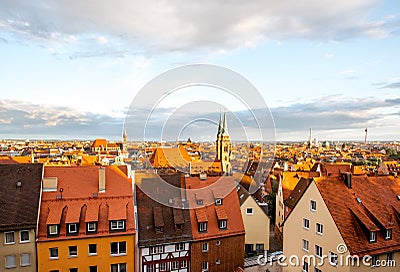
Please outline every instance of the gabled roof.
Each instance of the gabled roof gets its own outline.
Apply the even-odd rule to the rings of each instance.
[[[191,223],[192,227],[193,240],[213,239],[214,238],[231,236],[245,233],[243,221],[241,214],[240,205],[236,190],[235,182],[232,176],[222,176],[220,177],[209,177],[205,180],[201,180],[197,177],[191,177],[185,178],[187,193],[187,198],[189,202]],[[207,232],[199,233],[198,228],[198,223],[207,221]],[[218,223],[219,220],[227,220],[227,229],[223,230],[219,230]],[[199,204],[196,200],[196,195],[200,191],[204,198],[203,200],[203,204]],[[222,198],[222,205],[215,205],[215,194]]]
[[[400,201],[398,197],[400,194],[400,179],[389,176],[378,176],[374,177],[362,176],[352,176],[352,188],[348,188],[341,177],[323,177],[315,179],[319,191],[351,254],[364,255],[368,254],[371,255],[400,250],[400,221],[396,219],[396,210],[400,211]],[[371,244],[368,239],[370,231],[377,231],[377,242]],[[387,229],[392,229],[393,240],[384,240],[384,231]]]
[[[150,162],[154,168],[187,168],[191,159],[187,151],[183,147],[173,148],[168,148],[158,147],[154,152],[149,159]]]
[[[311,181],[312,183],[312,178],[305,178],[301,177],[299,181],[287,199],[284,200],[284,204],[291,209],[292,209],[304,193],[310,183]]]
[[[324,176],[340,176],[342,172],[343,173],[347,172],[351,173],[351,164],[349,163],[334,163],[316,162],[313,167],[312,166],[311,172],[319,172]]]
[[[0,166],[0,230],[28,228],[35,228],[37,223],[38,210],[41,190],[42,168],[42,164],[9,164]]]
[[[109,220],[126,220],[126,231],[123,235],[136,233],[133,205],[132,183],[122,170],[115,166],[79,166],[49,167],[44,167],[44,178],[57,178],[57,190],[53,192],[43,192],[40,214],[38,237],[39,242],[48,240],[69,239],[66,235],[66,224],[71,223],[80,223],[80,228],[78,238],[83,238],[87,237],[85,223],[90,222],[97,222],[97,234],[91,234],[90,237],[97,236],[121,235],[121,233],[110,233],[109,228]],[[52,224],[60,224],[60,236],[52,238],[47,237],[47,225]],[[105,192],[99,193],[99,174],[100,168],[104,168],[106,188]]]
[[[159,178],[155,177],[151,178],[147,177],[142,179],[141,185],[136,187],[136,198],[138,213],[138,226],[140,230],[138,234],[138,239],[139,247],[145,247],[160,244],[166,244],[186,241],[190,241],[192,238],[190,216],[188,208],[183,210],[182,195],[177,195],[175,191],[168,191],[168,187],[157,187],[158,182],[165,182],[179,188],[181,185],[181,174],[172,174],[170,175],[163,175]],[[168,204],[168,198],[174,199],[174,204],[182,208],[171,207],[161,204],[166,202],[156,200],[158,195],[164,199],[165,196]],[[154,188],[150,197],[147,191],[150,188]],[[156,227],[163,227],[161,232],[156,232]],[[179,230],[176,225],[181,225]]]

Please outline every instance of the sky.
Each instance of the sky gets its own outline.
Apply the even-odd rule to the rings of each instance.
[[[261,1],[217,0],[193,1],[171,0],[160,1],[102,0],[94,1],[4,0],[0,7],[0,138],[79,139],[107,138],[113,140],[121,139],[125,116],[135,97],[146,83],[166,71],[186,64],[203,63],[225,67],[241,75],[252,83],[262,96],[274,120],[276,140],[307,141],[311,127],[314,136],[320,140],[362,140],[367,127],[369,140],[400,140],[400,23],[400,1],[360,0],[334,1],[313,0]],[[161,139],[183,139],[190,136],[194,140],[214,140],[219,116],[218,108],[228,112],[228,127],[230,131],[246,130],[252,126],[233,121],[237,116],[247,116],[243,104],[223,92],[210,88],[192,87],[176,92],[158,104],[158,110],[175,122]],[[202,116],[200,109],[186,105],[206,100],[218,105]],[[149,139],[157,139],[149,127]],[[178,108],[186,114],[173,114]],[[133,124],[132,130],[144,129]],[[191,122],[194,117],[199,118],[199,122]]]

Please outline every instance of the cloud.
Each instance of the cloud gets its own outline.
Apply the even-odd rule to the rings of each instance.
[[[104,0],[93,1],[67,0],[52,1],[48,0],[15,0],[3,2],[0,12],[0,29],[42,42],[50,43],[56,47],[58,43],[72,48],[83,43],[87,43],[87,54],[96,45],[94,53],[103,54],[109,52],[122,55],[131,52],[141,51],[145,47],[147,52],[194,50],[199,48],[226,49],[239,48],[244,46],[251,47],[267,40],[283,40],[301,38],[326,41],[347,39],[362,36],[376,38],[384,38],[394,32],[392,28],[399,28],[391,21],[396,19],[388,17],[379,20],[369,20],[368,15],[376,6],[379,1],[373,0],[326,1],[312,0],[298,1],[293,0],[285,1],[233,1],[211,0],[200,1],[166,0],[144,1],[116,0],[111,2]]]
[[[393,82],[395,83],[386,84],[382,87],[380,88],[393,89],[400,89],[400,82]]]
[[[354,133],[358,133],[367,127],[371,129],[371,136],[381,140],[398,139],[400,116],[396,109],[400,104],[400,98],[382,100],[377,98],[351,98],[337,95],[325,97],[306,103],[299,103],[271,109],[279,139],[303,140],[309,128],[319,132],[320,137],[340,140],[345,139],[354,139]],[[92,139],[98,137],[120,140],[124,119],[109,116],[77,111],[71,108],[31,104],[8,100],[0,100],[0,137],[7,138],[29,138]],[[171,108],[161,108],[154,112],[147,125],[144,139],[143,134],[142,120],[146,120],[149,114],[149,110],[144,108],[137,108],[132,119],[126,124],[128,128],[128,136],[135,140],[165,140],[188,139],[214,141],[220,112],[200,111],[190,106],[184,110],[176,112]],[[257,125],[249,111],[237,111],[235,112],[227,112],[228,130],[233,140],[240,140],[256,138],[257,132]],[[265,128],[272,133],[274,129],[272,126]],[[255,109],[256,114],[260,111],[265,111],[265,109]],[[388,110],[392,112],[388,114]]]

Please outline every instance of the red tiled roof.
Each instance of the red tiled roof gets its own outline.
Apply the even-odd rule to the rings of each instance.
[[[81,213],[82,203],[79,201],[70,201],[67,205],[68,208],[67,213],[65,220],[65,223],[78,223],[80,218]]]
[[[111,203],[107,202],[109,208],[108,211],[108,220],[125,220],[127,217],[127,210],[126,208],[128,203],[124,202],[124,200],[122,199],[117,199],[119,200],[113,199],[109,202]]]
[[[85,218],[85,222],[94,222],[98,221],[99,213],[99,203],[93,201],[89,201],[91,202],[88,202],[86,206],[87,206]]]
[[[197,177],[190,177],[185,179],[187,191],[187,198],[189,202],[193,239],[196,240],[210,239],[236,235],[240,235],[245,233],[243,221],[241,213],[239,200],[237,195],[234,178],[231,176],[223,176],[219,177],[209,177],[205,180],[201,180]],[[227,220],[227,229],[220,230],[218,224],[218,216]],[[207,219],[207,232],[201,233],[198,230],[198,222],[205,222]],[[199,192],[204,195],[203,205],[197,205],[196,197]],[[222,206],[215,206],[215,196],[216,194],[222,198]]]
[[[218,220],[224,220],[228,219],[226,212],[223,206],[215,206],[215,210],[217,215]]]
[[[378,254],[400,250],[400,222],[394,215],[400,208],[400,200],[396,197],[400,195],[400,179],[389,176],[352,176],[352,188],[348,188],[340,176],[332,177],[323,177],[315,179],[318,188],[351,254],[356,254],[362,256],[367,254],[371,255]],[[365,231],[377,231],[377,241],[373,243],[369,242],[368,233]],[[392,229],[393,240],[385,240],[384,233],[385,229]]]
[[[205,208],[201,208],[199,209],[195,209],[196,219],[198,223],[207,222],[208,222],[208,220],[206,210]]]
[[[59,224],[61,220],[61,218],[62,212],[64,207],[60,204],[62,203],[56,203],[48,207],[48,214],[46,222],[47,225],[55,224]]]

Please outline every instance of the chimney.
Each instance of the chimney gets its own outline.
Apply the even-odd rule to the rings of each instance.
[[[105,193],[106,189],[106,181],[105,168],[103,167],[99,167],[99,193]]]
[[[348,172],[343,172],[345,173],[341,173],[341,174],[343,178],[344,182],[349,189],[353,188],[352,187],[352,174]]]

